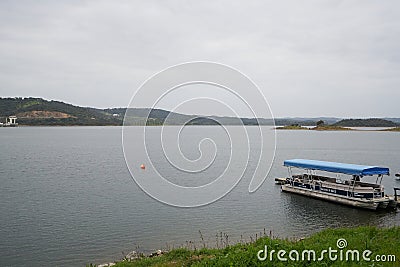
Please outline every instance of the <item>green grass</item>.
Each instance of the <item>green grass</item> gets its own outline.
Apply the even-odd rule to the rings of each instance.
[[[355,228],[333,229],[325,230],[299,241],[283,239],[272,239],[268,237],[264,237],[259,239],[255,242],[247,244],[237,244],[221,249],[206,248],[198,250],[190,250],[182,248],[173,250],[161,256],[150,258],[146,257],[132,262],[121,262],[117,263],[116,267],[149,266],[400,266],[400,227],[385,228],[369,227],[359,227]],[[266,244],[269,253],[272,249],[277,250],[284,250],[288,253],[292,250],[297,250],[300,254],[300,259],[302,250],[314,250],[318,260],[322,250],[331,248],[338,249],[336,243],[339,238],[344,238],[347,242],[347,247],[343,249],[344,253],[348,250],[353,250],[357,249],[360,253],[361,261],[331,261],[326,253],[323,261],[292,261],[282,262],[277,259],[276,252],[272,262],[268,260],[260,261],[257,257],[258,251],[263,249]],[[369,262],[362,260],[362,252],[367,249],[373,252],[370,257],[372,260],[377,255],[395,255],[396,262]]]
[[[300,126],[301,125],[285,125],[287,126],[276,127],[277,130],[308,130],[308,128]]]
[[[277,130],[307,130],[326,131],[354,131],[354,129],[339,126],[329,125],[321,125],[311,128],[301,127],[303,126],[297,125],[288,125],[286,126],[276,127]]]
[[[22,109],[37,105],[39,105],[43,102],[37,99],[33,99],[35,100],[28,101],[24,103],[22,103],[16,106],[20,109]]]
[[[322,125],[311,128],[311,130],[324,131],[354,131],[354,129],[339,126],[329,125]]]
[[[396,128],[384,129],[380,131],[387,131],[400,132],[400,127],[394,127]]]

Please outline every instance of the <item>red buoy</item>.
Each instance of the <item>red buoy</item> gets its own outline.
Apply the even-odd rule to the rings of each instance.
[[[141,164],[140,168],[143,169],[145,169],[145,165],[143,164]]]

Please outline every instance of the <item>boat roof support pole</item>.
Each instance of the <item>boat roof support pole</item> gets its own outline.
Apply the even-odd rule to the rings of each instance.
[[[399,190],[400,192],[400,188],[396,188],[395,186],[394,190],[395,198],[396,203],[398,199],[397,191]]]

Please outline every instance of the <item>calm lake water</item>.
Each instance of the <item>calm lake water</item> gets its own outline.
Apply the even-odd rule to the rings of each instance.
[[[400,181],[395,181],[393,173],[400,171],[400,134],[393,132],[327,132],[305,131],[278,131],[276,156],[271,170],[265,182],[256,193],[248,194],[248,186],[251,178],[248,171],[236,187],[222,199],[209,205],[197,208],[176,208],[161,203],[146,195],[132,179],[125,163],[121,142],[121,127],[21,127],[17,128],[0,128],[0,266],[83,266],[89,263],[101,263],[118,259],[131,250],[150,251],[162,248],[185,245],[188,240],[200,246],[200,230],[209,246],[216,246],[216,233],[228,233],[230,242],[238,241],[242,238],[248,240],[264,230],[280,237],[301,237],[328,227],[367,225],[400,225],[400,214],[393,212],[389,213],[360,210],[280,192],[280,187],[274,184],[274,178],[286,176],[287,170],[282,166],[283,160],[293,158],[304,158],[364,164],[381,165],[389,167],[393,175],[383,180],[387,193],[393,194],[393,186],[400,187]],[[188,139],[182,149],[189,157],[197,158],[199,153],[196,141],[205,136],[213,136],[215,143],[221,142],[226,149],[226,137],[215,133],[219,127],[193,127],[185,133]],[[177,170],[164,165],[161,156],[156,167],[170,180],[179,183],[192,185],[210,182],[207,172],[198,180],[195,176],[180,180]],[[154,146],[158,145],[160,127],[149,127],[149,139],[154,138]],[[215,161],[215,166],[223,166],[227,159],[223,153]],[[250,154],[249,169],[254,168],[254,154]],[[150,141],[150,154],[157,158],[157,148],[153,149]],[[272,133],[271,127],[263,127],[263,132]],[[145,161],[146,155],[137,155],[139,167],[141,157]],[[257,128],[247,127],[249,133],[255,132]],[[134,131],[144,131],[139,126]]]

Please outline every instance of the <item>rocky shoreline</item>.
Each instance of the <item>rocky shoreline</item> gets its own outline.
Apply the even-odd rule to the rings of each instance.
[[[145,258],[151,258],[160,256],[168,252],[169,251],[163,250],[158,250],[156,251],[151,253],[146,255],[147,254],[136,252],[138,251],[132,251],[125,255],[123,259],[120,261],[124,261],[129,262]],[[113,262],[105,263],[95,265],[91,264],[88,266],[92,267],[96,266],[97,267],[108,267],[115,266],[117,263],[117,261]]]

